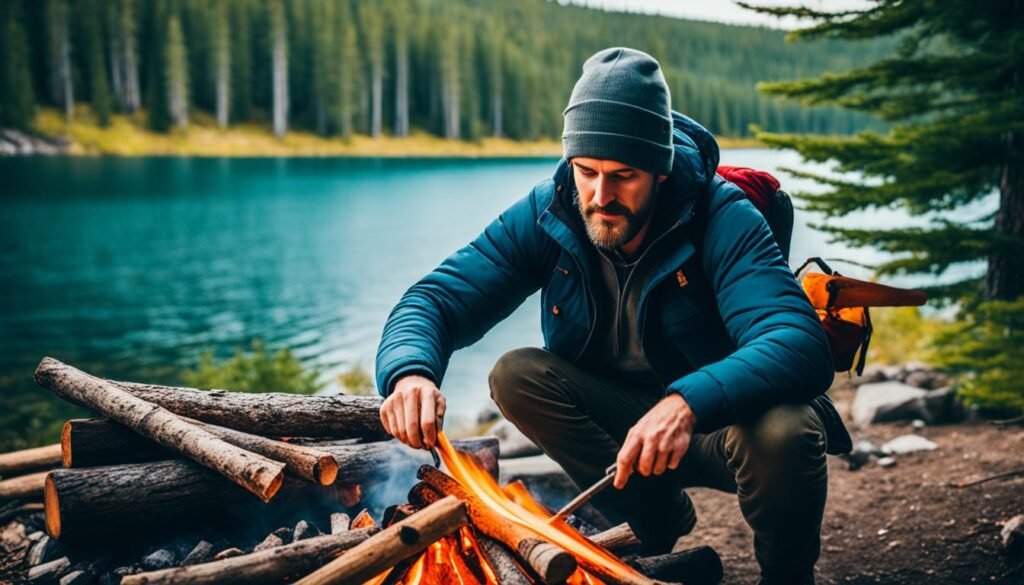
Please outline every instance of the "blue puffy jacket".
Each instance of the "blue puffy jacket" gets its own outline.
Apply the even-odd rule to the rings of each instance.
[[[766,221],[738,187],[715,175],[720,156],[716,141],[706,129],[683,115],[674,112],[675,157],[672,172],[658,193],[670,195],[675,222],[664,235],[667,243],[647,252],[656,256],[642,290],[638,308],[639,337],[648,360],[668,392],[680,392],[695,413],[698,432],[707,432],[755,415],[781,402],[809,401],[825,393],[833,378],[830,346],[818,318],[775,243]],[[575,363],[581,358],[595,327],[594,290],[601,276],[591,265],[593,248],[572,200],[573,174],[566,160],[561,160],[552,178],[537,184],[529,194],[506,210],[468,245],[459,250],[405,293],[386,322],[376,360],[377,387],[387,397],[399,377],[415,372],[441,383],[452,353],[475,342],[540,288],[544,343],[548,350]]]

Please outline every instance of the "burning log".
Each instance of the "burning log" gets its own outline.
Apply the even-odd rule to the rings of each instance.
[[[86,467],[119,463],[148,461],[173,457],[173,453],[116,423],[102,418],[69,420],[64,426],[61,438],[62,457],[65,467]],[[286,471],[320,485],[331,485],[337,476],[338,466],[332,454],[307,446],[295,445],[210,424],[189,420],[194,424],[233,445],[285,464]]]
[[[453,496],[442,500],[391,526],[304,578],[297,581],[296,585],[346,584],[359,585],[406,559],[422,552],[435,541],[456,531],[467,523],[467,505]]]
[[[60,445],[49,445],[40,447],[0,454],[0,478],[18,475],[26,472],[57,467],[61,462],[60,452],[61,453]]]
[[[166,447],[189,457],[201,464],[215,470],[256,495],[265,502],[270,500],[281,486],[284,464],[237,447],[200,428],[159,406],[139,398],[108,382],[85,373],[51,358],[43,358],[35,372],[35,380],[38,384],[75,403],[91,408]]]
[[[480,532],[506,545],[528,564],[545,583],[560,583],[569,577],[577,568],[576,558],[561,548],[540,538],[536,533],[519,524],[500,517],[477,496],[467,490],[452,478],[433,467],[423,465],[418,472],[418,477],[435,491],[443,495],[454,496],[466,502],[466,507],[473,524]]]
[[[46,482],[46,523],[49,534],[55,538],[75,538],[143,527],[145,522],[182,523],[211,512],[216,513],[251,502],[242,490],[216,473],[185,459],[99,467],[58,469],[51,472]],[[331,446],[322,449],[335,457],[347,483],[357,487],[383,473],[394,473],[402,469],[396,460],[411,467],[429,460],[428,453],[402,447],[396,440],[383,443]],[[290,478],[284,482],[277,499],[309,501],[319,496],[336,501],[335,485],[327,490]],[[497,439],[488,437],[454,442],[455,446],[472,452],[497,450]],[[41,490],[44,472],[37,481]]]
[[[375,533],[377,529],[364,529],[345,532],[344,534],[319,536],[249,554],[236,556],[217,561],[125,576],[121,581],[121,585],[218,584],[281,583],[291,581],[320,567],[338,555],[363,543]]]
[[[530,585],[531,581],[523,571],[513,553],[500,542],[488,536],[477,529],[473,529],[472,533],[479,546],[479,553],[489,565],[495,576],[498,583],[505,585]],[[411,489],[408,498],[414,504],[420,506],[426,506],[443,498],[443,494],[424,482],[420,482]]]
[[[42,496],[45,479],[49,472],[43,471],[12,478],[4,480],[0,480],[0,501],[4,500],[19,499],[31,499],[38,500]]]
[[[377,527],[376,521],[372,517],[367,509],[364,509],[355,516],[352,520],[350,526],[351,529],[355,529],[371,527]]]
[[[115,381],[108,382],[144,400],[161,406],[174,413],[210,423],[254,434],[271,437],[327,437],[336,439],[357,438],[368,441],[382,440],[390,437],[380,424],[379,411],[382,399],[375,397],[352,396],[341,394],[326,396],[310,396],[280,393],[248,393],[223,390],[206,390]]]
[[[604,548],[609,551],[614,552],[628,548],[639,546],[641,543],[627,523],[623,523],[619,525],[589,537],[592,542]]]
[[[644,557],[629,561],[629,565],[651,578],[663,581],[682,583],[689,585],[717,585],[723,577],[723,568],[720,557],[712,547],[702,546],[683,551],[650,557]]]

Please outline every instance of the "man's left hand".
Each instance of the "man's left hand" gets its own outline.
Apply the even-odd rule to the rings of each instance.
[[[696,421],[695,415],[681,395],[672,393],[661,400],[631,428],[618,454],[616,462],[617,469],[614,484],[616,488],[623,489],[634,469],[644,476],[660,475],[667,469],[676,469],[689,447]]]

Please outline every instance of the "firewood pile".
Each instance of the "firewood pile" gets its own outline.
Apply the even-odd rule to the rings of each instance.
[[[442,434],[439,449],[444,468],[433,467],[429,453],[410,449],[387,437],[379,422],[379,398],[236,393],[111,381],[98,378],[47,357],[36,370],[36,383],[65,399],[95,411],[101,417],[67,421],[59,444],[0,455],[0,581],[62,584],[234,583],[511,584],[565,583],[585,584],[717,583],[723,574],[719,557],[707,547],[648,558],[633,555],[639,544],[625,524],[601,532],[577,517],[547,524],[552,512],[536,501],[522,482],[498,485],[498,440],[489,436],[449,442]],[[409,492],[382,504],[403,481]]]

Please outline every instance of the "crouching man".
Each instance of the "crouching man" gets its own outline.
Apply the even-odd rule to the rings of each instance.
[[[833,377],[830,349],[820,322],[781,254],[763,217],[736,186],[716,176],[719,150],[712,135],[694,121],[671,110],[669,92],[658,62],[644,52],[612,47],[588,58],[564,112],[563,155],[553,174],[487,226],[481,235],[408,290],[385,324],[376,364],[378,387],[385,398],[380,417],[388,432],[416,449],[433,447],[446,400],[438,389],[453,351],[472,344],[540,288],[544,347],[515,349],[502,356],[489,376],[491,395],[505,416],[561,466],[580,487],[590,486],[615,462],[615,490],[606,490],[593,501],[610,518],[627,520],[650,554],[666,552],[695,526],[696,513],[683,487],[704,486],[737,493],[742,514],[754,532],[754,548],[764,583],[812,584],[827,489],[826,451],[842,451],[850,439],[825,393]]]

